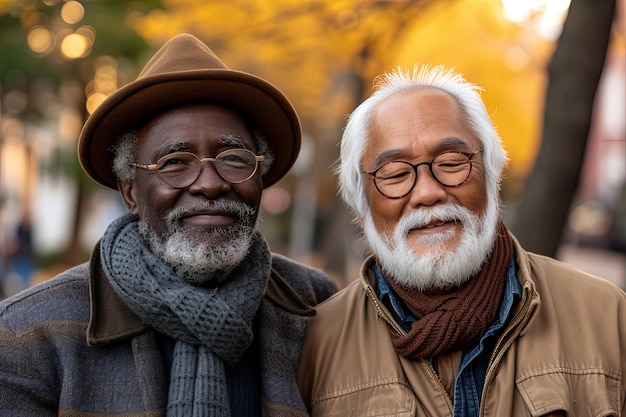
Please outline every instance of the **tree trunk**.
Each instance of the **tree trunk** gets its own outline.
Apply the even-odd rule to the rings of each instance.
[[[591,120],[594,99],[604,65],[615,7],[615,0],[573,0],[560,37],[548,69],[548,79],[541,144],[534,168],[528,179],[511,229],[527,250],[550,256],[555,256],[559,246],[571,204],[578,187]]]

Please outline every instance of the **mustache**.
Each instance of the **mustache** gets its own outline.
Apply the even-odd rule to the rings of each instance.
[[[244,219],[256,215],[256,209],[243,203],[234,201],[224,200],[207,200],[205,201],[195,202],[175,207],[167,216],[166,221],[168,225],[173,226],[177,225],[181,220],[183,218],[198,211],[218,211],[226,214],[235,216],[240,219]]]
[[[466,208],[462,206],[454,204],[449,205],[435,207],[418,209],[405,216],[400,220],[399,225],[401,229],[407,232],[412,229],[425,227],[434,221],[449,222],[453,222],[463,224],[470,222],[472,219],[472,213]]]

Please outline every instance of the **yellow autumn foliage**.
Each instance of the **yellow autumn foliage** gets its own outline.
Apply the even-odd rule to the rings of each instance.
[[[484,99],[511,158],[508,177],[522,178],[529,169],[536,151],[542,116],[545,84],[544,69],[553,47],[553,42],[541,39],[533,32],[504,19],[501,0],[396,1],[352,0],[170,0],[164,0],[164,9],[156,9],[134,18],[133,25],[139,33],[156,46],[178,33],[190,32],[204,40],[228,66],[251,72],[268,79],[284,91],[294,103],[306,126],[341,126],[345,117],[369,91],[374,76],[398,66],[413,66],[414,62],[439,64],[456,68],[469,80],[484,88]],[[360,96],[349,82],[361,79],[363,92]],[[316,140],[337,142],[340,132]]]

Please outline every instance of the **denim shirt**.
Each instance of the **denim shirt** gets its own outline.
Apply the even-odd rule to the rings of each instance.
[[[476,345],[463,351],[460,367],[455,381],[454,394],[454,417],[479,417],[480,402],[486,376],[487,367],[500,331],[504,326],[511,313],[514,302],[521,298],[521,287],[516,277],[516,265],[513,259],[507,270],[507,277],[503,297],[497,318]],[[410,329],[411,323],[417,320],[406,308],[401,300],[392,290],[383,277],[377,265],[375,269],[376,281],[376,292],[378,297],[389,309],[397,323],[406,331]]]

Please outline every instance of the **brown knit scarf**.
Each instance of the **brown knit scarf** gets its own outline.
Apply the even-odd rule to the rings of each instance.
[[[398,285],[393,279],[385,278],[394,291],[418,320],[413,323],[407,335],[402,335],[390,327],[389,332],[395,349],[401,356],[411,359],[435,357],[439,354],[469,347],[477,343],[493,322],[499,309],[505,285],[506,270],[513,254],[513,244],[503,223],[499,220],[494,248],[479,272],[466,283],[457,288],[426,293]]]

